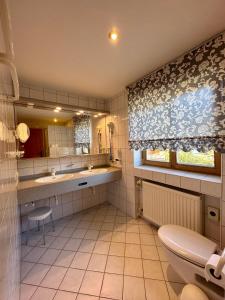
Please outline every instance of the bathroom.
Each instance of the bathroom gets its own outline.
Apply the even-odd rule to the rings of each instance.
[[[221,0],[177,1],[127,0],[121,1],[85,0],[69,1],[0,0],[0,245],[0,300],[193,300],[220,300],[225,298],[225,130],[225,2]]]

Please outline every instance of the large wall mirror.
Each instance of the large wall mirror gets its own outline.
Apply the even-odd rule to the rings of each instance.
[[[92,154],[107,153],[106,122],[106,112],[88,112],[60,107],[41,107],[32,103],[28,103],[26,104],[18,102],[15,106],[15,114],[16,124],[23,123],[28,125],[30,132],[30,138],[24,143],[19,144],[19,150],[24,152],[23,158],[48,157],[60,157],[72,155]]]

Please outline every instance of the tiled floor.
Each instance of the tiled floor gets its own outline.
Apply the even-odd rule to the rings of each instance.
[[[39,232],[34,231],[28,246],[22,245],[21,300],[101,300],[111,299],[124,300],[160,300],[177,299],[177,295],[181,290],[183,285],[181,280],[168,264],[157,236],[157,230],[141,219],[136,220],[126,216],[111,205],[105,204],[60,220],[56,224],[56,229],[53,233],[50,226],[44,247]]]

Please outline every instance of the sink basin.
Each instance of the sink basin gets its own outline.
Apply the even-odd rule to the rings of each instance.
[[[98,169],[94,169],[82,171],[81,170],[80,174],[87,175],[94,175],[104,173],[108,171],[106,168],[96,168]]]
[[[51,176],[47,176],[36,179],[35,182],[42,183],[49,183],[56,182],[67,177],[68,178],[72,176],[71,174],[57,174],[59,175]]]

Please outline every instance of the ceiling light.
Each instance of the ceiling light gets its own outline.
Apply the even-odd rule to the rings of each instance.
[[[58,109],[54,109],[54,112],[59,113],[59,110]]]
[[[55,122],[57,122],[57,119],[55,118],[52,120]]]
[[[108,34],[110,35],[108,35],[110,40],[115,42],[116,40],[117,42],[119,35],[117,34],[119,33],[114,30],[113,30]]]
[[[61,111],[63,109],[60,107],[56,107],[56,110]]]
[[[77,112],[76,115],[81,115],[81,113],[79,112]]]
[[[82,110],[79,111],[81,115],[82,114],[85,112]]]
[[[97,116],[99,115],[94,115],[95,118],[99,117]]]
[[[98,113],[98,116],[102,116],[102,113]]]

